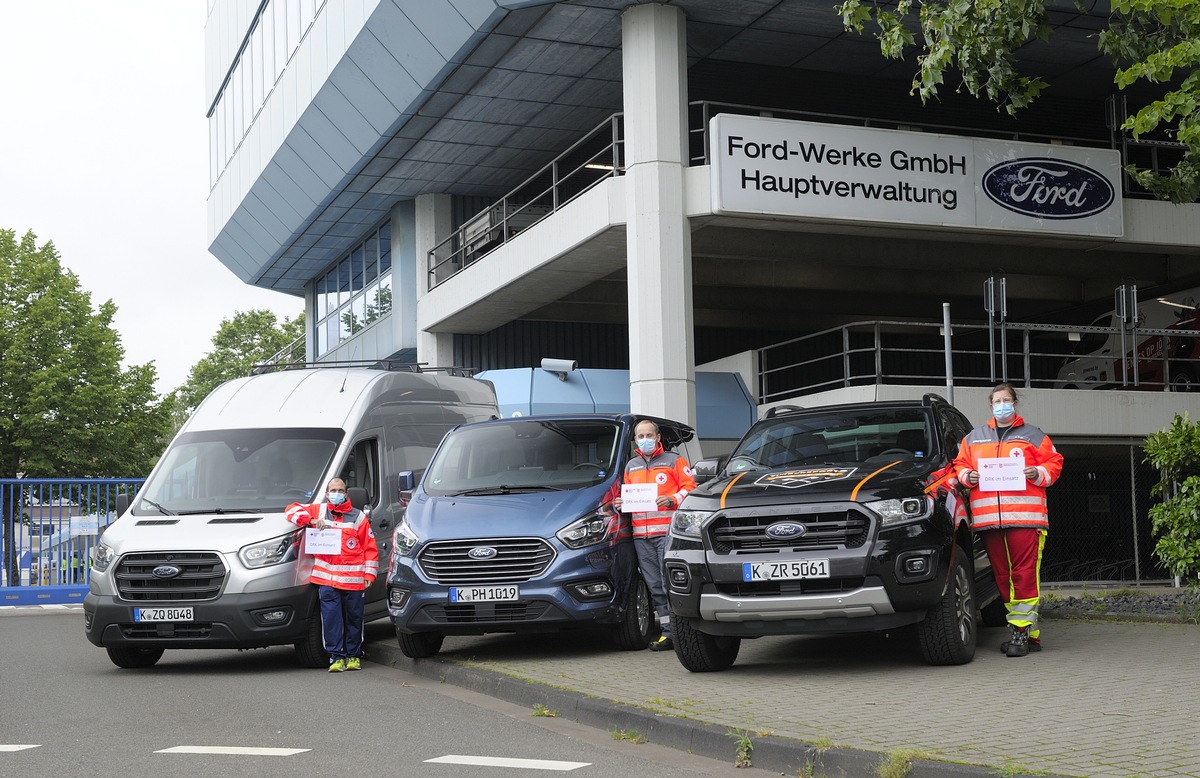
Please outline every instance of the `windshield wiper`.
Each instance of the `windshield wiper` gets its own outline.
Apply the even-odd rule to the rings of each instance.
[[[243,508],[229,508],[217,507],[215,508],[204,509],[196,510],[182,511],[177,515],[191,515],[214,514],[218,515],[232,513],[237,513],[241,514],[261,512],[262,511]]]
[[[468,489],[457,492],[451,494],[451,496],[477,496],[503,494],[535,492],[538,491],[563,491],[558,487],[539,485],[498,485],[500,486],[483,487]]]
[[[161,514],[169,516],[174,516],[178,514],[164,507],[155,501],[144,498],[141,498],[143,502],[158,510]]]

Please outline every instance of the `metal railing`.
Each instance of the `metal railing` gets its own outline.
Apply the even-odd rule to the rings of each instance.
[[[955,385],[987,386],[1003,380],[1023,387],[1058,388],[1114,387],[1163,391],[1197,391],[1200,372],[1200,331],[1185,329],[1147,329],[1125,330],[1125,359],[1121,359],[1121,329],[1112,327],[1015,323],[998,324],[990,333],[986,324],[952,324],[951,344]],[[941,323],[881,320],[856,322],[759,348],[760,404],[833,389],[874,384],[940,385],[946,381],[944,337]],[[1116,348],[1094,349],[1096,343],[1118,344]]]
[[[145,478],[67,479],[2,478],[0,482],[0,588],[47,586],[85,585],[94,547],[100,534],[115,519],[116,497],[122,493],[135,494]]]

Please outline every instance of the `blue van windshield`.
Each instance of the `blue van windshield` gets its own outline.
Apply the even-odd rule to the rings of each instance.
[[[477,494],[542,489],[573,489],[594,484],[611,476],[617,465],[621,427],[617,422],[597,419],[575,420],[511,419],[461,427],[447,435],[425,474],[422,488],[431,495]]]

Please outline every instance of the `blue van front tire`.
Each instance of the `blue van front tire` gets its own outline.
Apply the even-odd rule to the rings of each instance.
[[[428,658],[436,655],[440,651],[444,638],[443,634],[430,632],[408,633],[397,630],[397,638],[400,649],[405,656],[412,659]]]
[[[640,650],[646,648],[650,639],[653,611],[648,590],[640,576],[635,579],[626,604],[622,621],[613,632],[614,641],[618,650]]]

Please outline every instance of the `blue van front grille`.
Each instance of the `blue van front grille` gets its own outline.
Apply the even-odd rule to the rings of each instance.
[[[453,585],[499,583],[519,583],[531,580],[543,574],[554,560],[556,551],[542,538],[481,538],[461,540],[432,542],[418,554],[417,561],[422,571],[429,579],[440,584]]]

